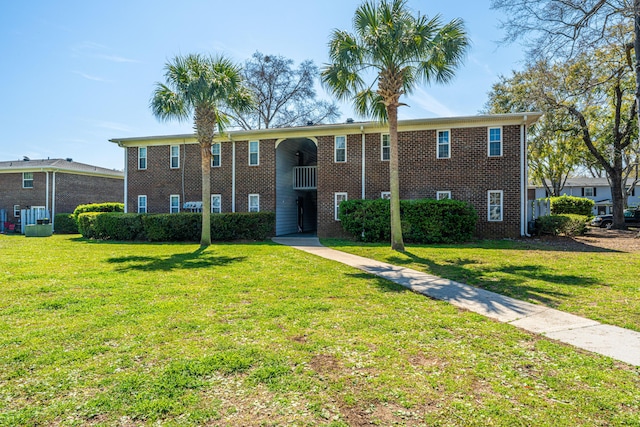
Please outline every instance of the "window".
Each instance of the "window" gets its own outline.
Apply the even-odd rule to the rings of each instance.
[[[384,191],[382,192],[381,193],[381,199],[390,199],[391,197],[391,192],[389,191]]]
[[[221,207],[221,195],[219,194],[212,194],[211,197],[211,213],[220,213],[222,212]]]
[[[503,220],[503,192],[498,190],[496,191],[491,190],[493,191],[488,191],[488,221],[492,222],[501,221]]]
[[[450,158],[450,130],[443,130],[441,131],[437,131],[437,159],[443,159]]]
[[[219,143],[213,143],[211,147],[211,155],[212,153],[211,166],[214,167],[220,167],[221,163],[221,144]]]
[[[339,221],[339,206],[342,201],[346,201],[348,197],[346,192],[336,192],[338,193],[334,193],[334,217],[336,221]]]
[[[334,142],[334,162],[346,162],[346,136],[336,136]]]
[[[139,195],[138,198],[138,213],[147,213],[147,196],[145,195]]]
[[[176,169],[180,167],[180,146],[176,145],[172,145],[174,146],[170,146],[170,168],[172,169]]]
[[[498,128],[488,128],[488,153],[489,157],[497,157],[502,156],[502,130],[499,126]]]
[[[451,191],[437,191],[436,194],[436,199],[439,200],[447,199],[451,199]]]
[[[33,172],[24,172],[23,175],[23,188],[33,188]]]
[[[257,141],[250,141],[249,144],[249,165],[252,166],[258,166],[259,164],[259,142]]]
[[[142,170],[147,169],[147,148],[145,147],[139,147],[138,150],[138,169]]]
[[[178,195],[170,195],[170,213],[179,213],[180,211],[180,196]]]
[[[19,218],[21,214],[20,205],[14,205],[13,208],[13,215],[15,218]]]
[[[259,201],[260,197],[259,194],[249,194],[248,198],[249,202],[249,212],[259,212],[260,210],[260,205]]]
[[[388,134],[382,134],[381,137],[381,160],[384,161],[389,161],[390,159],[390,135]]]
[[[583,197],[595,197],[596,195],[596,191],[595,187],[585,187],[582,192]]]

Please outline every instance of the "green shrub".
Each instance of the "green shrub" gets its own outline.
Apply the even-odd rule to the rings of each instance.
[[[563,195],[558,197],[551,197],[550,200],[551,215],[571,214],[587,216],[588,217],[592,215],[594,205],[594,201],[587,198]]]
[[[54,221],[54,226],[56,234],[78,234],[78,228],[76,220],[73,214],[67,213],[59,213],[55,214]]]
[[[466,241],[472,238],[477,221],[477,214],[472,206],[465,202],[454,200],[445,200],[421,199],[419,200],[404,200],[400,203],[403,234],[405,241],[415,243],[449,243]],[[389,200],[376,199],[374,200],[350,200],[341,202],[339,216],[343,229],[353,235],[356,239],[368,242],[375,242],[390,241],[390,225]]]
[[[80,214],[90,212],[124,212],[124,204],[117,202],[108,202],[102,203],[78,205],[73,213],[74,217],[77,223]]]
[[[536,229],[537,233],[542,234],[563,235],[568,236],[581,235],[585,233],[587,229],[587,223],[590,217],[585,215],[565,214],[560,215],[549,215],[540,217],[536,219]]]
[[[188,213],[169,214],[156,214],[143,216],[142,221],[146,238],[151,241],[199,241],[201,232],[201,227],[202,217],[200,213]]]
[[[125,241],[142,240],[145,238],[142,220],[143,215],[114,212],[88,212],[78,215],[78,227],[80,232],[85,238],[105,240],[118,240]]]
[[[202,217],[200,213],[156,214],[131,214],[107,212],[87,212],[78,215],[78,224],[80,233],[86,238],[108,240],[182,241],[196,242],[200,240]],[[263,240],[272,235],[275,228],[275,214],[270,212],[259,212],[257,213],[238,213],[216,214],[211,215],[211,230],[212,240],[220,241],[241,240]]]

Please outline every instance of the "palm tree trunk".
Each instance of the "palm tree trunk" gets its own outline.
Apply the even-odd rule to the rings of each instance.
[[[403,239],[400,214],[399,177],[398,133],[397,112],[397,105],[387,105],[387,109],[390,137],[390,169],[389,173],[390,179],[390,191],[391,195],[390,202],[390,216],[391,238],[391,249],[398,251],[405,251]]]
[[[210,222],[211,208],[211,184],[210,180],[211,170],[211,143],[201,143],[201,160],[202,182],[202,229],[200,245],[203,246],[207,246],[211,245],[211,226]]]

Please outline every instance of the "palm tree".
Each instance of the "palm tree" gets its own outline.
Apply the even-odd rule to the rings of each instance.
[[[431,19],[419,14],[415,17],[407,6],[406,0],[384,0],[380,2],[366,1],[356,10],[353,22],[355,34],[337,30],[332,33],[330,43],[330,55],[331,63],[322,70],[322,82],[341,100],[353,99],[355,112],[362,116],[373,117],[381,121],[388,121],[390,138],[391,248],[402,252],[404,248],[400,218],[399,193],[397,114],[401,96],[411,93],[418,83],[429,83],[434,80],[439,83],[446,83],[452,79],[455,70],[461,63],[469,43],[462,20],[457,19],[441,26],[439,15]],[[369,76],[374,79],[369,84],[364,80]]]
[[[160,120],[167,121],[173,119],[184,121],[193,118],[194,126],[201,153],[202,187],[202,223],[201,246],[211,245],[210,218],[211,206],[210,193],[211,149],[216,127],[220,132],[229,121],[222,108],[231,107],[241,111],[249,109],[252,104],[249,92],[243,85],[240,68],[224,57],[209,57],[195,54],[184,56],[177,56],[170,62],[165,65],[165,83],[157,83],[150,102],[150,107],[154,115]]]

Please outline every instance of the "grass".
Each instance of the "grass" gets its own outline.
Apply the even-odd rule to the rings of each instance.
[[[215,245],[203,250],[191,244],[132,244],[85,241],[75,236],[36,238],[0,235],[0,426],[26,425],[99,426],[122,425],[304,425],[547,426],[640,425],[640,370],[533,335],[413,293],[371,275],[286,247],[268,243]]]
[[[604,323],[640,331],[640,253],[627,253],[605,250],[598,252],[581,252],[542,242],[505,240],[497,241],[479,241],[462,245],[408,246],[405,253],[390,250],[389,244],[364,244],[341,240],[327,239],[323,243],[336,249],[413,269],[457,281],[519,299],[569,312]]]

